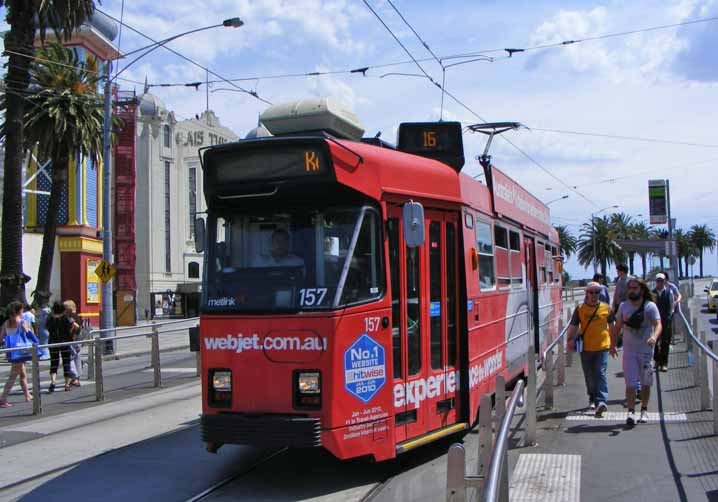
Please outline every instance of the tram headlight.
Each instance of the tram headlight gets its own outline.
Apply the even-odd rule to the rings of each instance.
[[[298,376],[297,386],[300,394],[318,394],[321,392],[320,373],[318,372],[301,372]]]
[[[212,386],[215,391],[231,392],[232,388],[231,371],[227,370],[222,370],[220,371],[215,371],[212,376]]]

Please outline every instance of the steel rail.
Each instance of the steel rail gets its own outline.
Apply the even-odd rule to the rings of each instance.
[[[507,452],[508,444],[508,439],[514,414],[519,403],[523,406],[522,397],[524,385],[524,381],[519,379],[514,389],[507,409],[502,420],[490,461],[489,465],[488,474],[482,490],[481,502],[494,502],[498,500],[500,484],[502,472],[505,463],[504,458]]]
[[[561,332],[548,346],[542,353],[542,357],[541,360],[544,361],[547,355],[558,343],[565,335],[570,325],[568,322]]]
[[[707,357],[714,361],[716,363],[718,363],[718,356],[697,337],[695,335],[690,325],[682,311],[680,304],[678,307],[678,311],[680,315],[687,332],[690,336],[694,343],[705,353]]]

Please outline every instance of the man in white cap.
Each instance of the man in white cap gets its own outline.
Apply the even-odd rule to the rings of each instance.
[[[652,291],[655,296],[658,309],[661,317],[662,331],[659,341],[655,346],[654,359],[657,370],[664,372],[668,371],[668,358],[672,335],[672,323],[675,305],[675,298],[672,291],[667,286],[666,276],[662,273],[658,273],[655,277],[656,286]]]

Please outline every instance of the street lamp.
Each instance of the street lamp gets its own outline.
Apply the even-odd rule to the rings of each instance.
[[[547,206],[555,202],[569,198],[569,195],[564,195],[560,197],[545,203],[543,203]]]
[[[596,243],[595,221],[594,220],[595,216],[609,209],[616,209],[620,206],[616,205],[612,205],[599,210],[595,212],[591,213],[592,235],[593,259],[593,267],[594,275],[596,274],[597,270]]]
[[[112,236],[111,197],[112,177],[110,132],[111,128],[111,85],[114,80],[138,60],[171,41],[190,34],[219,27],[225,27],[238,28],[244,24],[239,17],[226,19],[221,23],[187,31],[159,41],[126,54],[127,55],[143,52],[129,63],[113,77],[111,77],[111,60],[108,60],[105,66],[104,104],[103,137],[103,183],[102,204],[103,216],[102,220],[103,228],[103,260],[108,263],[112,263],[113,259],[112,252]],[[114,321],[112,285],[111,280],[103,283],[102,290],[101,329],[110,329],[114,327]],[[105,347],[106,352],[113,353],[113,347],[108,343]]]

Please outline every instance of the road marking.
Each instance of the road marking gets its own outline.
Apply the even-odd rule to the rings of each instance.
[[[627,411],[619,412],[615,412],[609,411],[604,413],[602,418],[595,417],[594,412],[586,411],[584,412],[570,413],[566,418],[566,420],[578,421],[617,421],[622,422],[626,420],[627,415]],[[672,412],[667,412],[663,413],[655,412],[648,412],[648,422],[659,422],[662,420],[666,422],[686,422],[688,419],[686,413]],[[639,414],[637,411],[637,418]]]
[[[509,490],[509,498],[511,502],[535,502],[548,500],[554,502],[580,502],[581,455],[553,454],[520,454],[517,464],[512,474]]]
[[[182,373],[191,374],[189,373],[195,374],[197,370],[194,368],[161,368],[162,373]],[[154,372],[154,369],[150,368],[141,371],[144,373],[149,373]]]

